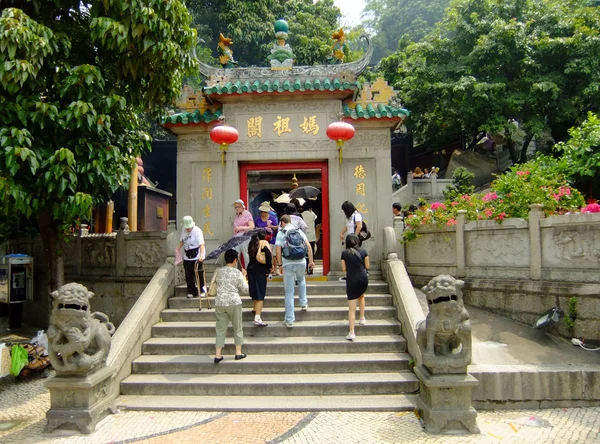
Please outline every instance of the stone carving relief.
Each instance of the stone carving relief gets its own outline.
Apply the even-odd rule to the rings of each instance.
[[[159,266],[164,262],[165,256],[161,243],[155,242],[137,243],[133,246],[128,246],[128,258],[127,262],[128,266],[141,267],[152,267]]]
[[[426,294],[429,310],[426,319],[417,324],[417,343],[421,351],[423,359],[423,364],[433,374],[466,373],[471,360],[471,327],[469,315],[464,306],[461,288],[464,286],[464,282],[447,275],[439,275],[431,280],[422,290]]]
[[[100,312],[90,313],[90,299],[95,295],[82,285],[77,283],[69,283],[52,292],[53,304],[48,332],[49,349],[48,353],[52,365],[59,375],[84,375],[105,366],[111,343],[111,337],[116,329],[105,314]]]
[[[255,113],[284,113],[309,112],[314,113],[316,109],[320,112],[334,112],[336,121],[339,117],[338,113],[341,112],[341,103],[337,100],[312,100],[308,101],[304,101],[280,103],[265,103],[243,104],[225,104],[225,112],[229,117],[236,114]]]
[[[407,258],[410,264],[416,265],[423,264],[450,265],[455,265],[456,260],[455,243],[455,233],[447,232],[437,233],[423,233],[413,242],[406,243],[407,254]]]
[[[562,231],[557,235],[553,236],[554,244],[558,247],[555,254],[562,261],[574,263],[579,263],[600,262],[600,248],[596,247],[595,237],[591,239],[592,233],[585,237],[578,231]]]
[[[391,143],[389,135],[385,134],[374,134],[371,132],[362,132],[358,131],[354,138],[347,142],[344,149],[353,148],[361,148],[366,146],[373,147],[390,147]]]
[[[88,266],[97,267],[113,267],[115,264],[115,254],[116,246],[114,242],[99,241],[89,241],[84,243],[84,264]]]
[[[178,152],[208,151],[214,149],[215,145],[209,138],[208,134],[204,135],[191,137],[187,136],[178,136],[178,144],[177,146]]]
[[[466,236],[466,250],[473,253],[469,261],[470,264],[484,264],[502,262],[503,264],[518,265],[528,265],[528,259],[529,240],[526,231],[520,231],[511,230],[503,233],[495,231],[492,236],[488,230],[487,234],[473,232],[469,232]]]

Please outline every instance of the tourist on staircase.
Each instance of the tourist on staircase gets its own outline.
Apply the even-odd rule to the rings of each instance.
[[[285,301],[285,323],[287,327],[292,327],[295,320],[294,307],[294,285],[296,280],[299,290],[299,301],[302,310],[308,310],[308,301],[306,295],[306,288],[305,273],[306,261],[305,256],[308,251],[308,264],[309,268],[314,269],[313,254],[306,236],[298,227],[291,223],[291,217],[286,214],[281,217],[279,230],[276,241],[276,251],[278,263],[282,265],[282,270],[284,283]]]
[[[180,250],[183,245],[184,249],[183,260],[187,287],[187,298],[193,298],[198,297],[198,291],[201,291],[201,297],[206,297],[203,262],[205,258],[205,248],[203,234],[202,230],[196,225],[191,216],[184,216],[182,223],[183,227],[180,238],[180,242],[177,250]],[[198,261],[199,290],[196,286],[194,267]]]
[[[270,244],[274,268],[276,266],[274,251],[274,246],[279,223],[278,220],[277,214],[267,201],[263,201],[259,207],[260,215],[254,221],[256,228],[263,228],[266,233],[266,239]]]
[[[346,222],[344,227],[340,234],[340,239],[343,246],[346,236],[350,234],[356,234],[357,238],[362,228],[363,218],[361,214],[350,201],[345,201],[341,207],[344,213],[346,218]],[[347,281],[345,276],[338,279],[341,281]],[[359,237],[359,245],[361,243]]]
[[[306,236],[309,242],[313,255],[314,256],[315,252],[316,238],[315,223],[317,216],[312,209],[312,203],[309,199],[305,205],[304,210],[301,215],[307,226]],[[307,267],[307,273],[312,275],[312,270]]]
[[[238,199],[233,204],[235,215],[233,223],[233,237],[240,236],[244,233],[253,230],[255,227],[254,221],[250,212],[246,208],[243,199]],[[248,255],[248,248],[249,240],[240,244],[237,248],[238,252],[241,253],[240,261],[241,261],[242,268],[246,268],[249,260]]]
[[[225,338],[228,326],[231,321],[232,325],[236,352],[235,356],[235,360],[245,359],[246,355],[242,353],[243,336],[242,319],[242,302],[240,294],[248,294],[249,289],[246,280],[246,270],[237,270],[238,260],[238,255],[237,251],[233,249],[229,249],[224,254],[226,265],[216,270],[211,283],[211,295],[213,285],[216,286],[215,306],[216,326],[216,351],[214,361],[216,363],[223,361],[222,350],[225,343]]]
[[[266,240],[266,232],[262,229],[253,235],[248,246],[249,263],[247,270],[249,293],[253,301],[254,325],[262,327],[269,325],[262,321],[261,317],[267,284],[267,275],[272,272],[272,256],[269,244]]]
[[[346,236],[345,243],[346,247],[341,256],[341,261],[342,271],[346,273],[346,290],[349,307],[349,311],[348,315],[349,321],[349,332],[345,339],[352,341],[355,339],[355,315],[357,303],[359,307],[359,325],[366,325],[365,312],[365,299],[364,295],[368,286],[368,275],[367,271],[370,265],[367,251],[359,246],[359,238],[354,234],[350,234]]]

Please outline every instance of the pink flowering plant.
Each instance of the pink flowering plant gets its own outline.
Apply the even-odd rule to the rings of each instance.
[[[498,224],[507,218],[528,218],[530,204],[541,204],[545,215],[561,214],[579,212],[585,201],[580,192],[570,186],[565,175],[561,171],[561,163],[547,156],[541,156],[526,163],[512,167],[510,171],[499,176],[491,185],[491,191],[486,193],[464,194],[456,196],[443,202],[434,202],[427,208],[420,209],[406,219],[406,228],[403,240],[408,241],[416,238],[415,229],[422,225],[434,224],[440,227],[450,227],[456,224],[459,209],[466,211],[466,220],[495,220]],[[596,211],[595,207],[588,210],[590,212]]]

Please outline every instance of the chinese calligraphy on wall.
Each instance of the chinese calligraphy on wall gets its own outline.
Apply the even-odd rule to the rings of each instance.
[[[354,178],[355,193],[355,197],[356,203],[355,208],[363,215],[363,219],[369,212],[368,207],[364,201],[367,196],[367,184],[366,186],[367,172],[362,164],[358,164],[354,166],[353,174]]]
[[[295,114],[285,115],[281,114],[265,115],[252,115],[240,116],[243,120],[246,130],[241,136],[249,139],[262,140],[273,139],[277,140],[283,137],[298,138],[314,137],[317,138],[324,138],[325,134],[321,130],[326,124],[326,114]]]
[[[211,204],[213,199],[212,176],[212,168],[208,167],[204,167],[202,171],[202,177],[201,181],[202,191],[201,199],[205,203],[203,207],[204,223],[202,229],[205,236],[207,235],[213,237],[214,233],[211,226]]]

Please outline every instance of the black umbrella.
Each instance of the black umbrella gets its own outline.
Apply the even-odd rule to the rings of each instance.
[[[290,192],[289,195],[291,199],[298,198],[308,199],[313,198],[319,195],[321,191],[315,187],[309,186],[304,186],[295,189]]]
[[[243,233],[237,236],[233,237],[226,242],[222,244],[206,256],[205,260],[217,259],[221,254],[230,249],[234,249],[243,243],[249,240],[252,236],[254,234],[264,229],[260,228],[258,229],[254,229]]]

